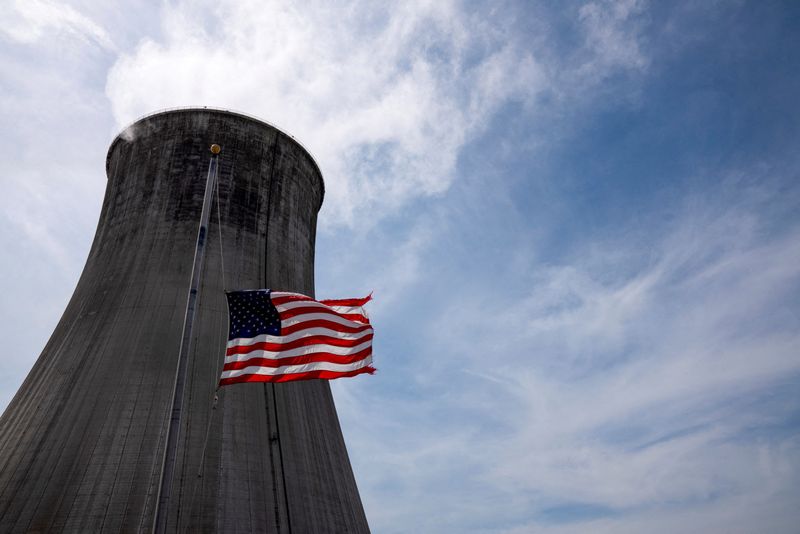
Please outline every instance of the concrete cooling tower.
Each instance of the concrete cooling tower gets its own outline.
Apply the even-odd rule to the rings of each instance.
[[[327,381],[318,380],[272,384],[238,384],[221,389],[218,407],[211,409],[227,337],[228,317],[223,289],[273,288],[314,295],[314,256],[316,217],[324,195],[323,178],[313,158],[290,136],[265,123],[237,113],[202,108],[160,112],[137,121],[111,142],[106,163],[108,183],[95,238],[78,285],[50,340],[0,420],[0,532],[131,532],[153,530],[185,315],[210,158],[216,158],[218,189],[213,196],[188,363],[169,503],[162,512],[169,532],[243,532],[322,533],[369,532]],[[218,157],[208,152],[212,143],[223,147]]]

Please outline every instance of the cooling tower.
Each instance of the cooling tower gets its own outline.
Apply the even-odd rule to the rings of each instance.
[[[224,289],[272,288],[314,295],[314,252],[316,219],[324,194],[322,176],[312,157],[290,136],[269,125],[241,114],[209,109],[183,109],[157,113],[135,122],[110,144],[106,166],[108,183],[94,242],[74,294],[43,352],[0,420],[0,532],[115,532],[150,531],[153,524],[179,349],[212,142],[223,147],[218,159],[218,194],[213,201],[193,333],[167,526],[169,531],[317,533],[369,532],[342,436],[328,382],[318,380],[276,384],[238,384],[221,389],[219,406],[212,411],[212,398],[220,373],[228,326]]]

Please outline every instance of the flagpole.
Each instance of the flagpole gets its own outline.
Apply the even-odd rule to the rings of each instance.
[[[193,344],[193,326],[196,315],[196,307],[203,268],[211,204],[217,177],[219,145],[212,144],[211,153],[198,232],[189,291],[187,301],[181,341],[177,363],[170,416],[168,423],[166,441],[152,531],[155,534],[162,534],[166,532],[173,478],[181,423],[182,409],[189,355]]]

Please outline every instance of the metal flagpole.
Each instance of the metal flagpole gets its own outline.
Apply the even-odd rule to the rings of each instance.
[[[188,360],[192,347],[193,335],[192,331],[196,313],[196,306],[204,260],[204,253],[210,215],[210,209],[217,177],[219,145],[213,144],[211,148],[212,155],[210,159],[193,264],[189,294],[188,295],[181,341],[173,390],[173,396],[160,479],[159,489],[154,516],[153,534],[162,534],[166,532],[174,470],[181,424],[182,408]]]

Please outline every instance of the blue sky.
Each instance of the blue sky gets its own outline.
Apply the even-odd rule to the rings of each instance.
[[[367,2],[185,1],[117,2],[21,0],[0,10],[0,112],[2,291],[0,326],[7,356],[0,360],[0,407],[9,402],[61,316],[88,253],[105,187],[104,158],[109,142],[122,127],[144,113],[171,106],[204,105],[240,110],[267,119],[297,136],[318,159],[328,186],[317,241],[317,294],[323,298],[374,293],[377,375],[332,383],[337,407],[370,524],[375,532],[794,532],[800,520],[800,160],[800,3],[740,1],[408,2],[399,7]]]

